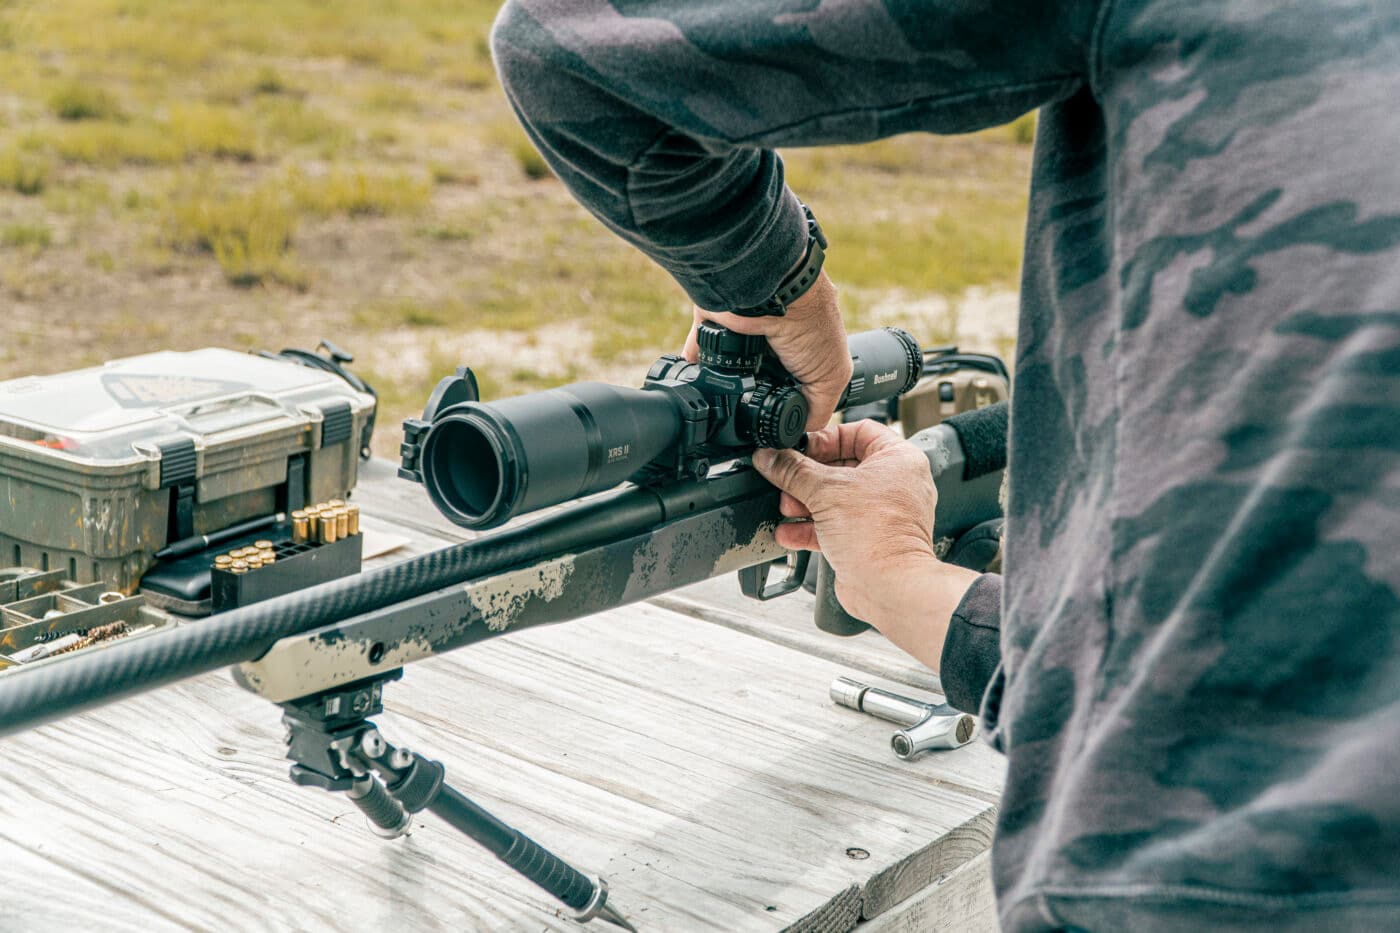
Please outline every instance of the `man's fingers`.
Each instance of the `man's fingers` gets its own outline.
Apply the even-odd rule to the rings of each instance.
[[[780,546],[789,550],[799,550],[820,551],[820,546],[816,535],[815,526],[812,522],[789,522],[779,524],[775,531],[775,539]]]
[[[816,383],[803,384],[800,390],[808,402],[809,415],[805,430],[811,432],[819,431],[828,426],[844,386],[833,389],[829,386]]]
[[[689,362],[698,362],[698,327],[703,319],[700,308],[693,308],[693,321],[682,351],[682,356]]]
[[[755,452],[752,459],[755,469],[771,483],[809,507],[813,505],[823,485],[828,468],[793,450],[774,450],[765,448]]]
[[[824,463],[830,463],[841,459],[840,453],[841,445],[840,432],[847,425],[841,424],[827,426],[815,432],[809,432],[805,449],[806,456]]]
[[[852,423],[833,425],[809,435],[806,451],[808,456],[823,463],[830,463],[848,460],[861,461],[878,450],[901,443],[902,439],[896,431],[872,420],[863,420]]]
[[[771,322],[775,319],[764,317],[751,317],[720,311],[712,311],[695,307],[695,320],[697,325],[704,321],[710,321],[737,333],[752,335],[762,335],[769,332]]]
[[[786,518],[811,518],[811,512],[805,505],[788,492],[782,492],[780,499],[780,513]]]

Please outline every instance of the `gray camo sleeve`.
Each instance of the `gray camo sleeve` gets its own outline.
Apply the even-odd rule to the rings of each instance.
[[[979,712],[985,692],[1001,661],[1000,641],[1001,619],[1002,577],[997,574],[983,574],[970,587],[952,616],[942,651],[940,665],[940,680],[948,703],[958,710],[975,714]]]
[[[753,306],[769,297],[806,248],[805,224],[798,201],[785,185],[781,160],[772,147],[862,142],[914,130],[956,134],[1002,123],[1045,103],[1067,97],[1084,84],[1097,0],[934,0],[509,0],[496,21],[491,44],[503,86],[526,131],[560,179],[590,211],[670,272],[698,305],[713,310]]]

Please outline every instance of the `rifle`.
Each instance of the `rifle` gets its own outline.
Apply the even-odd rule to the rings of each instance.
[[[431,810],[568,906],[581,923],[596,917],[632,929],[607,900],[607,883],[584,874],[445,784],[443,765],[387,742],[369,719],[383,711],[383,691],[411,662],[531,626],[580,618],[737,570],[744,595],[767,600],[795,591],[807,576],[808,554],[787,555],[774,541],[779,494],[743,460],[759,446],[795,447],[803,443],[806,401],[761,340],[703,325],[699,364],[663,356],[639,390],[586,382],[487,404],[478,400],[473,376],[465,367],[438,384],[421,419],[407,421],[401,475],[423,483],[439,510],[466,528],[493,528],[522,513],[571,502],[629,480],[623,487],[468,542],[88,654],[39,663],[0,678],[0,736],[231,664],[238,684],[282,706],[293,782],[346,793],[382,837],[404,835],[415,811]],[[939,491],[935,536],[957,538],[995,518],[1004,455],[1005,405],[960,416],[912,438],[928,457]],[[916,342],[902,330],[889,329],[853,335],[850,344],[855,373],[841,405],[869,405],[906,391],[918,381],[924,363]],[[851,632],[865,627],[840,610],[829,571],[819,576],[818,614],[828,613],[826,628]],[[767,582],[774,568],[786,573],[776,584]]]

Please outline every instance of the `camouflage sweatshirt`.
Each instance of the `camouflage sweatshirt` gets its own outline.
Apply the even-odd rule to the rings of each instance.
[[[984,726],[1010,763],[992,864],[1006,930],[1238,928],[1267,920],[1275,929],[1400,928],[1400,4],[1392,0],[923,0],[510,0],[493,40],[503,81],[527,129],[561,179],[603,222],[656,259],[705,308],[753,305],[770,296],[805,244],[801,216],[772,147],[858,142],[910,131],[953,133],[991,126],[1040,106],[1016,359],[1005,580],[984,576],[967,595],[955,624],[995,628],[1000,604],[1002,661],[983,703]]]

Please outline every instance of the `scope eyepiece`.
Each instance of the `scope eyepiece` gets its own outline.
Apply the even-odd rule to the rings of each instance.
[[[853,364],[852,380],[838,407],[851,407],[882,401],[907,392],[917,384],[922,373],[923,355],[918,342],[906,331],[896,326],[854,334],[849,341]]]

